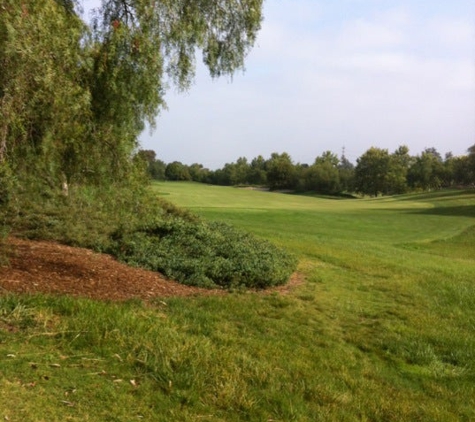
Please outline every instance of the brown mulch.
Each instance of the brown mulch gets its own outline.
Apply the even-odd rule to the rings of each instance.
[[[67,246],[47,241],[33,241],[10,237],[7,244],[11,250],[8,266],[0,267],[0,294],[6,291],[18,293],[37,293],[60,294],[104,300],[122,301],[134,298],[149,300],[156,297],[210,295],[224,295],[225,291],[217,289],[205,289],[183,285],[168,279],[159,273],[131,267],[117,261],[111,256],[94,252],[87,249]],[[302,283],[302,278],[296,273],[287,285],[265,291],[286,294],[294,287]]]

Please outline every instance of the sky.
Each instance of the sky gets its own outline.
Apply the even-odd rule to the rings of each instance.
[[[475,142],[475,3],[470,0],[265,0],[264,5],[264,20],[256,44],[246,59],[245,71],[237,71],[233,78],[212,80],[198,55],[196,82],[187,93],[179,93],[170,88],[165,98],[168,108],[159,114],[154,132],[147,129],[140,137],[141,148],[155,150],[158,158],[166,162],[179,161],[185,164],[199,163],[211,169],[217,169],[242,157],[250,159],[261,155],[267,158],[274,152],[288,152],[296,163],[313,163],[316,157],[329,150],[341,156],[344,147],[346,157],[353,162],[372,146],[388,149],[391,153],[401,145],[407,145],[412,155],[420,154],[425,148],[434,147],[442,154],[464,155]],[[100,0],[83,0],[85,9],[96,6]]]

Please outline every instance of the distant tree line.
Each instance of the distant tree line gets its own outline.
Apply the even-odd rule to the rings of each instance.
[[[225,164],[223,168],[212,171],[197,163],[187,165],[177,161],[168,164],[157,158],[153,150],[141,150],[138,154],[146,164],[150,177],[156,180],[190,181],[227,186],[258,186],[267,187],[271,190],[289,190],[301,192],[313,192],[322,194],[339,195],[347,193],[357,193],[370,196],[400,194],[412,191],[426,191],[448,187],[475,185],[475,144],[468,149],[467,155],[457,156],[447,152],[444,157],[434,148],[427,148],[416,156],[410,155],[408,146],[401,146],[391,153],[386,149],[371,147],[352,164],[343,154],[340,156],[328,150],[316,158],[312,164],[295,163],[288,153],[274,153],[267,159],[260,155],[250,161],[244,157],[238,158],[236,162]]]

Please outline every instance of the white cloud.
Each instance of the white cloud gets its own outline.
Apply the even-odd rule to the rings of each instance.
[[[442,46],[451,49],[455,47],[457,51],[473,49],[475,38],[475,22],[473,18],[467,18],[449,19],[445,17],[437,17],[429,22],[427,26],[428,31],[434,38],[436,43]]]
[[[442,153],[450,150],[461,155],[475,140],[475,55],[472,24],[467,16],[426,15],[420,10],[411,8],[412,2],[396,2],[385,9],[385,2],[359,2],[359,14],[353,14],[334,3],[328,4],[318,1],[287,0],[267,2],[268,13],[256,46],[246,62],[247,72],[236,76],[232,84],[221,81],[211,83],[202,68],[198,71],[197,83],[187,96],[169,96],[170,112],[164,113],[153,140],[144,136],[145,146],[156,149],[159,156],[167,161],[200,162],[212,167],[219,167],[242,156],[268,155],[274,151],[288,151],[296,161],[310,162],[323,151],[329,149],[339,153],[342,146],[346,146],[348,156],[354,160],[372,145],[394,150],[399,144],[408,144],[414,154],[429,146],[434,146]]]
[[[348,23],[338,34],[336,40],[336,44],[341,48],[347,51],[374,49],[383,49],[399,47],[406,41],[403,29],[397,25],[389,24],[386,22],[357,19]]]

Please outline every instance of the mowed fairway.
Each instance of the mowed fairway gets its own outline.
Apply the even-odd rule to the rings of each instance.
[[[417,421],[475,421],[475,191],[451,191],[362,200],[318,198],[185,183],[154,183],[157,194],[206,218],[226,221],[291,250],[299,259],[299,271],[307,280],[285,293],[235,292],[219,296],[161,298],[146,304],[136,301],[109,303],[68,297],[0,295],[0,418],[12,421],[197,421],[202,422],[375,421],[386,422]]]
[[[287,248],[299,256],[300,269],[307,278],[307,283],[282,300],[282,308],[261,316],[262,329],[278,320],[276,336],[283,345],[275,370],[287,374],[281,386],[283,397],[294,390],[303,407],[294,412],[297,420],[475,420],[475,191],[447,191],[425,194],[362,200],[318,198],[185,183],[163,183],[154,185],[155,189],[171,201],[210,219],[223,220],[244,228]],[[264,393],[257,401],[265,400]]]

